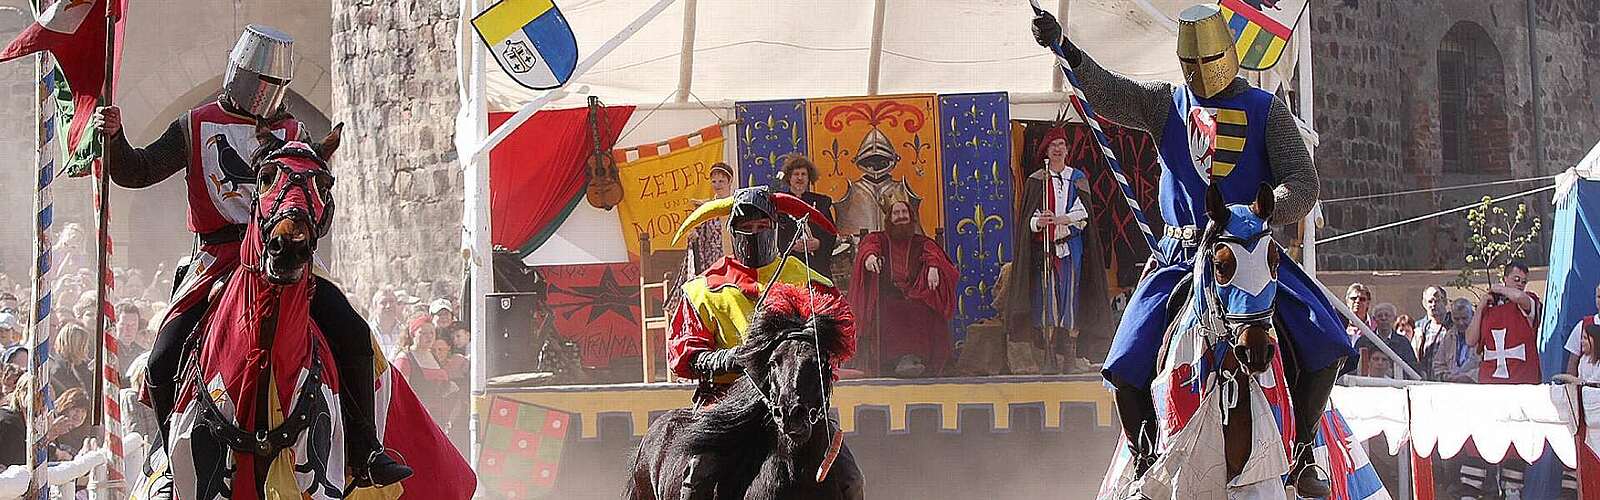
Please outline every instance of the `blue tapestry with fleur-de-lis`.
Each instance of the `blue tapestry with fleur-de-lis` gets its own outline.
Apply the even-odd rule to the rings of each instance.
[[[791,100],[745,101],[736,103],[735,108],[738,124],[737,147],[739,156],[740,186],[772,185],[775,181],[777,171],[784,156],[793,153],[803,154],[807,145],[806,112],[807,106],[804,99]]]
[[[946,174],[944,192],[945,248],[961,273],[956,313],[953,322],[956,339],[965,339],[967,325],[996,316],[992,306],[1001,265],[1011,260],[1013,194],[1011,126],[1007,93],[992,93],[939,95],[939,114],[942,151],[942,167]]]

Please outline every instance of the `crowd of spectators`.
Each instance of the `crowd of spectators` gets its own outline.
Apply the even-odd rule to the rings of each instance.
[[[440,427],[464,453],[467,449],[470,327],[457,319],[458,300],[450,296],[419,297],[399,288],[385,286],[372,296],[369,307],[363,310],[386,362],[406,379]],[[72,411],[94,403],[96,349],[100,345],[95,336],[96,285],[90,269],[61,267],[94,263],[77,254],[72,245],[57,245],[57,270],[50,287],[54,308],[51,317],[51,356],[44,369],[48,374],[48,394],[56,404],[50,428],[53,449],[60,459],[72,459],[72,453],[83,449],[84,439],[98,433]],[[115,335],[120,350],[116,365],[121,375],[119,399],[124,410],[123,435],[135,433],[147,439],[157,434],[153,411],[139,400],[146,364],[173,290],[173,272],[163,264],[151,275],[137,269],[114,268],[110,299],[114,313],[106,326]],[[0,469],[22,461],[26,441],[23,420],[28,403],[29,307],[33,294],[28,277],[0,273]],[[64,236],[79,232],[74,229],[64,229]]]

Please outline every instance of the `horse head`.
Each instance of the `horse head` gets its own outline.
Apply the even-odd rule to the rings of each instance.
[[[334,179],[327,163],[339,146],[343,124],[339,124],[320,142],[313,144],[278,139],[265,125],[257,125],[257,138],[260,145],[250,161],[258,181],[258,191],[253,207],[253,216],[247,237],[253,237],[255,245],[247,245],[243,251],[257,258],[253,265],[272,284],[286,285],[305,279],[319,239],[325,236],[331,226],[334,210],[332,191]]]
[[[1219,316],[1233,339],[1235,354],[1241,363],[1253,373],[1262,373],[1269,367],[1277,346],[1272,332],[1272,319],[1278,282],[1277,275],[1281,249],[1271,236],[1271,230],[1266,221],[1272,213],[1274,200],[1271,188],[1262,183],[1252,204],[1227,204],[1215,184],[1208,190],[1206,207],[1210,221],[1202,241],[1202,257],[1198,262],[1205,268],[1196,274],[1196,290],[1201,293],[1208,314]]]
[[[809,442],[817,424],[827,418],[829,400],[834,380],[835,367],[853,355],[855,329],[853,316],[845,302],[839,298],[809,294],[806,289],[782,283],[775,285],[766,295],[764,306],[756,316],[736,357],[760,395],[781,435],[791,444]]]

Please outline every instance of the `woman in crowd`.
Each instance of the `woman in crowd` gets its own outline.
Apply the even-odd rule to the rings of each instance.
[[[74,388],[85,390],[93,388],[95,383],[93,364],[95,355],[92,334],[85,328],[76,324],[68,324],[60,330],[51,349],[51,356],[46,368],[49,373],[49,384],[54,394],[64,394],[68,390]]]
[[[435,347],[448,351],[448,342],[423,331],[432,329],[431,325],[418,326],[414,324],[410,331],[416,340],[394,359],[393,366],[404,377],[419,399],[436,421],[443,422],[447,414],[444,399],[449,392],[450,386],[449,374],[435,356]]]
[[[1578,358],[1575,375],[1584,383],[1600,383],[1600,325],[1590,324],[1584,326],[1582,331],[1581,352]]]

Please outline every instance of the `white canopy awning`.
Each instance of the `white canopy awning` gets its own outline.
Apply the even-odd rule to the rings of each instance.
[[[581,106],[586,95],[599,96],[609,104],[633,104],[649,107],[665,101],[720,101],[868,95],[876,8],[883,7],[877,94],[1003,91],[1018,93],[1051,92],[1055,73],[1053,57],[1033,41],[1030,30],[1032,13],[1025,0],[809,0],[801,3],[736,0],[679,0],[566,89],[572,93],[553,103],[553,108]],[[1069,37],[1104,66],[1139,79],[1181,80],[1175,56],[1175,14],[1195,0],[1069,0]],[[575,33],[581,55],[589,54],[654,4],[657,0],[571,0],[559,3]],[[520,87],[491,62],[486,85],[489,111],[514,111],[543,92]],[[689,66],[688,95],[677,96],[683,66]],[[1289,76],[1295,55],[1287,53],[1275,73]],[[696,8],[692,32],[684,18],[686,5]],[[692,58],[682,58],[686,35],[693,40]],[[1061,0],[1044,0],[1046,8],[1057,9]]]

